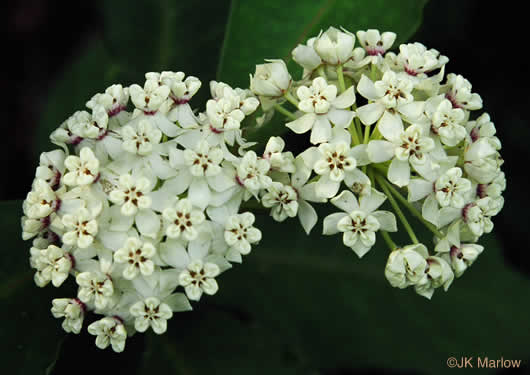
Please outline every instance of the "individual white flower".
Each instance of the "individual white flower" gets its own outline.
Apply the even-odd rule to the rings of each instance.
[[[433,169],[433,173],[425,178],[412,178],[409,183],[408,188],[408,201],[415,202],[425,198],[422,207],[422,215],[426,220],[438,226],[442,224],[446,225],[446,218],[440,216],[440,212],[439,207],[443,207],[441,213],[445,212],[444,207],[450,207],[456,210],[463,208],[468,201],[472,188],[471,182],[467,179],[462,177],[462,170],[458,167],[454,167],[455,161],[455,157],[449,157],[447,160],[440,162],[438,167]]]
[[[218,290],[218,285],[214,277],[219,276],[220,270],[216,263],[204,263],[199,259],[194,259],[187,266],[187,268],[182,271],[179,276],[179,282],[185,289],[187,297],[191,300],[199,301],[203,293],[203,292],[209,295],[215,294]]]
[[[235,95],[226,96],[217,100],[208,100],[206,107],[206,114],[213,128],[220,132],[234,130],[240,129],[241,121],[245,118],[245,114],[241,110],[239,104],[240,104],[239,97]]]
[[[486,184],[491,182],[500,172],[500,167],[503,163],[503,160],[501,159],[499,154],[486,137],[485,138],[481,138],[467,146],[464,150],[464,170],[469,176],[481,184]]]
[[[148,276],[152,274],[155,266],[152,260],[156,253],[156,248],[151,242],[143,241],[134,237],[129,237],[125,242],[122,248],[118,249],[114,254],[114,261],[118,263],[124,263],[125,267],[123,270],[123,277],[128,280],[135,278],[140,273],[145,276]]]
[[[455,167],[448,170],[435,181],[434,186],[436,198],[441,207],[445,207],[449,206],[457,208],[464,208],[466,195],[471,189],[471,182],[467,179],[462,177],[462,169]]]
[[[154,79],[147,79],[143,88],[135,83],[129,87],[129,92],[131,100],[136,108],[146,113],[153,113],[157,111],[167,99],[169,97],[170,89],[167,85],[159,85],[158,81]]]
[[[468,110],[476,110],[482,108],[482,98],[477,94],[471,92],[472,86],[470,82],[462,76],[451,73],[447,75],[447,83],[441,86],[440,91],[445,94],[446,98],[450,100],[454,108],[462,108]]]
[[[499,206],[502,206],[504,199],[501,194],[506,188],[506,180],[504,172],[501,171],[495,179],[491,183],[487,184],[478,184],[476,188],[476,193],[479,198],[483,198],[488,197],[496,201]]]
[[[380,132],[386,140],[376,140],[370,141],[367,147],[367,152],[370,159],[375,163],[380,163],[392,159],[388,171],[388,177],[389,181],[401,187],[409,184],[411,172],[410,165],[423,176],[427,176],[431,174],[435,165],[429,153],[435,149],[435,143],[424,131],[422,127],[414,124],[405,129],[400,122],[381,122],[377,125]]]
[[[125,151],[143,156],[150,154],[153,150],[153,146],[160,142],[162,135],[161,131],[153,127],[150,122],[146,120],[143,120],[138,122],[136,129],[129,125],[124,126],[121,130],[121,134],[123,138],[123,142],[122,146]]]
[[[314,40],[313,45],[315,51],[325,63],[336,65],[343,64],[351,58],[353,49],[355,42],[355,36],[351,33],[345,30],[341,31],[333,27],[329,27],[325,32],[321,32]]]
[[[355,103],[355,97],[353,85],[337,97],[337,86],[328,84],[325,79],[321,77],[317,77],[312,82],[310,87],[304,86],[300,86],[297,91],[297,95],[300,100],[298,107],[304,114],[299,118],[285,125],[299,135],[311,130],[311,135],[310,139],[311,143],[316,144],[328,141],[332,138],[332,124],[337,127],[344,128],[350,124],[354,117],[354,113],[346,109]]]
[[[379,30],[373,29],[369,29],[365,31],[359,31],[356,33],[358,41],[366,51],[367,54],[371,56],[384,55],[392,46],[396,38],[396,34],[392,32],[386,32],[380,33]]]
[[[135,317],[134,324],[135,329],[139,332],[145,332],[150,326],[156,334],[161,334],[167,331],[167,320],[171,319],[173,313],[171,309],[167,304],[162,302],[157,297],[149,297],[144,300],[134,303],[130,308],[130,312],[133,317]]]
[[[247,151],[237,166],[237,173],[236,178],[238,183],[242,185],[254,195],[256,196],[260,190],[268,187],[272,181],[270,177],[266,175],[270,169],[270,164],[268,160],[262,158],[258,158],[254,151]]]
[[[87,147],[83,147],[80,152],[79,156],[71,155],[65,158],[64,164],[68,171],[63,178],[64,183],[69,186],[86,185],[93,183],[98,178],[100,162],[96,157],[91,149]]]
[[[328,235],[332,235],[342,231],[344,245],[349,247],[360,257],[366,254],[375,243],[376,237],[375,232],[381,230],[393,232],[397,231],[396,221],[394,215],[388,211],[376,211],[379,206],[386,200],[386,196],[372,188],[371,194],[363,196],[358,201],[352,192],[347,190],[330,200],[331,203],[345,212],[335,213],[327,216],[324,220],[324,225],[323,234]]]
[[[80,333],[84,319],[85,307],[84,303],[77,299],[65,298],[57,298],[52,300],[52,306],[51,310],[52,314],[55,318],[63,318],[62,327],[65,331],[69,333],[71,332],[76,334]]]
[[[124,351],[125,343],[127,337],[127,333],[122,321],[117,317],[104,317],[88,326],[88,332],[91,334],[96,336],[96,346],[101,349],[107,348],[110,344],[113,350],[119,353]]]
[[[462,244],[458,247],[453,245],[450,250],[449,257],[450,263],[454,271],[454,273],[457,278],[461,276],[467,268],[469,268],[483,251],[484,247],[480,245],[476,244]]]
[[[402,289],[416,284],[425,278],[427,265],[426,259],[428,256],[427,248],[422,244],[413,244],[394,250],[389,255],[385,269],[385,276],[392,286]]]
[[[446,56],[441,55],[436,49],[428,49],[421,43],[416,42],[414,43],[399,45],[399,53],[396,57],[393,53],[386,54],[388,59],[395,59],[395,64],[403,70],[409,75],[414,77],[419,76],[423,76],[432,71],[443,67],[449,60]]]
[[[425,110],[431,121],[430,127],[432,132],[440,137],[442,143],[448,146],[455,146],[459,143],[466,137],[467,133],[464,125],[466,116],[463,110],[459,108],[454,108],[449,100],[445,99],[443,95],[428,99],[426,102]]]
[[[480,236],[484,233],[490,233],[493,228],[493,222],[491,221],[491,217],[497,214],[500,209],[494,200],[489,197],[478,199],[478,200],[465,206],[462,211],[462,215],[471,232],[476,236]]]
[[[60,149],[49,152],[43,152],[40,156],[39,165],[36,170],[35,177],[37,179],[41,179],[47,182],[50,187],[54,190],[58,189],[61,181],[61,178],[64,173],[64,161],[66,157],[65,152]]]
[[[269,160],[270,164],[272,170],[276,170],[281,172],[285,172],[292,173],[295,171],[294,160],[294,155],[290,152],[283,152],[285,145],[285,141],[280,137],[270,137],[267,143],[263,154],[263,158]]]
[[[392,71],[386,71],[381,80],[376,81],[375,83],[364,75],[361,77],[357,86],[357,91],[364,97],[369,100],[368,104],[362,106],[357,109],[357,114],[362,123],[366,125],[370,125],[376,122],[380,119],[379,124],[384,123],[389,123],[395,126],[403,126],[403,122],[402,118],[410,122],[417,120],[423,112],[424,106],[424,102],[415,101],[412,94],[413,84],[411,80],[407,77],[398,75]]]
[[[99,105],[92,108],[92,114],[85,111],[77,111],[71,116],[55,131],[51,134],[51,139],[58,144],[63,143],[76,145],[84,138],[96,139],[102,134],[106,132],[108,124],[108,115],[104,107]]]
[[[267,189],[267,193],[263,195],[261,200],[263,207],[272,208],[271,213],[272,216],[276,221],[281,222],[290,217],[296,217],[298,210],[297,191],[292,187],[281,183],[273,181]]]
[[[104,309],[109,304],[114,292],[114,288],[112,280],[107,275],[100,272],[93,272],[88,271],[79,273],[76,277],[76,281],[79,286],[78,293],[78,298],[84,303],[89,303],[94,302],[96,309]]]
[[[337,131],[330,143],[324,143],[316,147],[312,147],[308,149],[301,154],[304,161],[307,166],[312,168],[320,177],[315,184],[315,191],[317,196],[321,198],[330,198],[336,195],[343,180],[347,186],[352,186],[358,174],[356,168],[359,164],[356,158],[358,151],[365,146],[357,146],[352,149],[350,147],[350,136],[348,132],[344,131],[343,132]]]
[[[126,216],[133,216],[137,213],[139,209],[146,209],[151,207],[152,199],[148,196],[152,188],[151,183],[146,177],[140,177],[135,179],[129,174],[124,174],[120,176],[117,188],[113,190],[109,193],[109,199],[111,202],[120,206],[120,212]]]
[[[261,231],[253,226],[255,219],[254,215],[248,211],[243,213],[234,215],[229,217],[226,221],[224,233],[224,238],[227,244],[233,249],[244,255],[250,253],[251,245],[260,241],[262,237]]]
[[[189,76],[184,79],[186,73],[180,72],[164,71],[160,73],[152,72],[146,74],[146,80],[155,80],[161,85],[168,87],[170,90],[169,96],[165,104],[169,109],[167,116],[170,121],[176,122],[182,127],[186,128],[193,127],[197,122],[189,103],[191,99],[198,91],[202,84],[200,80],[193,76]]]
[[[74,245],[82,248],[86,248],[92,244],[98,232],[98,224],[94,214],[85,208],[80,208],[76,214],[65,214],[62,218],[62,223],[66,230],[62,237],[63,242],[68,245]]]
[[[94,95],[86,104],[87,108],[94,110],[96,107],[101,106],[105,109],[109,118],[111,118],[120,115],[126,109],[129,98],[129,89],[124,87],[120,84],[113,84],[106,89],[104,93],[99,93]]]
[[[66,280],[73,265],[73,259],[69,253],[62,248],[50,244],[46,249],[40,249],[33,247],[30,250],[31,255],[30,262],[31,266],[37,270],[34,277],[35,282],[39,287],[43,287],[51,281],[55,287],[59,287]]]
[[[245,116],[252,114],[260,106],[260,102],[255,96],[250,89],[233,88],[224,82],[210,81],[210,88],[211,94],[213,99],[217,100],[221,99],[225,97],[231,97],[235,96],[239,98],[239,109],[243,112]]]
[[[425,273],[425,278],[415,285],[415,292],[431,300],[435,288],[443,287],[444,291],[447,291],[454,278],[454,274],[450,266],[442,257],[430,256],[426,258],[427,266]]]
[[[254,76],[250,75],[250,89],[254,94],[267,97],[281,97],[289,89],[292,80],[284,61],[278,59],[276,60],[265,60],[269,63],[256,65]]]
[[[199,228],[205,220],[205,216],[202,211],[194,209],[190,201],[184,198],[177,201],[172,207],[168,207],[163,211],[162,215],[167,224],[166,226],[165,233],[169,238],[183,238],[188,241],[194,240],[199,235]]]
[[[121,175],[133,171],[139,172],[154,181],[157,177],[165,180],[175,175],[176,173],[167,160],[168,150],[168,143],[160,143],[162,136],[161,131],[155,127],[149,117],[145,117],[131,122],[121,128],[120,133],[123,139],[122,149],[128,152],[123,153],[116,159],[105,167]]]
[[[60,205],[60,201],[57,195],[46,181],[42,179],[35,179],[32,186],[32,190],[27,195],[23,203],[23,210],[26,216],[31,219],[41,219],[46,217],[58,209]]]
[[[194,147],[183,150],[175,149],[171,149],[169,153],[170,166],[178,170],[177,176],[172,179],[167,181],[167,185],[163,186],[158,195],[165,194],[172,196],[179,195],[187,190],[188,198],[194,206],[204,209],[209,205],[212,198],[216,192],[222,192],[233,186],[235,182],[228,174],[221,164],[224,159],[224,154],[220,147],[212,147],[206,140],[202,140]]]
[[[496,132],[496,129],[488,113],[484,113],[474,121],[469,121],[466,125],[466,129],[469,133],[470,143],[478,141],[480,139],[486,138],[491,147],[498,151],[501,149],[501,143],[499,139],[495,136]]]
[[[292,56],[294,61],[298,64],[304,68],[303,78],[309,76],[312,71],[322,64],[322,60],[315,50],[314,45],[315,37],[308,39],[305,45],[300,43],[292,52]]]

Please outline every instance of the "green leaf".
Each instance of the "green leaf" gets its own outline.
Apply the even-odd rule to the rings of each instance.
[[[2,248],[2,260],[0,264],[0,303],[2,307],[0,314],[0,335],[1,339],[0,350],[2,354],[2,372],[6,374],[44,374],[46,369],[52,362],[56,354],[58,344],[64,334],[59,321],[53,318],[50,312],[52,299],[59,296],[58,290],[50,286],[40,289],[33,283],[33,273],[29,265],[29,250],[32,242],[22,242],[21,235],[20,218],[22,214],[22,201],[17,201],[0,202],[0,219],[3,243]]]
[[[218,278],[220,290],[214,297],[204,297],[193,312],[177,315],[169,324],[170,332],[168,337],[150,337],[142,374],[152,369],[170,369],[178,373],[233,373],[309,373],[324,369],[384,368],[416,371],[432,374],[442,374],[447,371],[446,360],[451,356],[525,359],[527,343],[530,337],[527,327],[527,314],[530,304],[526,297],[530,282],[504,264],[498,242],[491,234],[482,241],[486,249],[474,265],[445,292],[437,290],[431,302],[409,290],[391,288],[383,275],[388,251],[380,237],[376,246],[362,260],[342,244],[340,236],[322,236],[316,227],[312,236],[306,236],[296,219],[279,224],[261,215],[257,224],[263,233],[263,241],[238,265]],[[403,245],[411,242],[405,237],[393,236]],[[430,235],[422,231],[420,238],[429,239]]]

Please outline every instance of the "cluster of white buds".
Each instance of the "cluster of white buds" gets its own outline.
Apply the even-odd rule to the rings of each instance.
[[[203,112],[194,111],[188,102],[202,85],[198,79],[179,72],[146,73],[144,85],[113,85],[87,102],[87,110],[76,112],[50,135],[58,150],[42,153],[32,188],[23,204],[22,238],[33,239],[30,262],[37,286],[61,286],[71,274],[79,289],[76,297],[52,300],[52,315],[63,319],[64,330],[79,334],[87,311],[102,317],[87,327],[99,347],[123,352],[127,336],[152,328],[156,334],[163,334],[173,313],[192,309],[190,302],[218,292],[217,276],[245,257],[262,238],[251,209],[259,202],[277,222],[296,217],[308,235],[319,219],[313,204],[329,202],[339,210],[323,219],[323,235],[342,233],[344,244],[362,258],[374,245],[379,233],[391,250],[385,273],[391,285],[401,288],[413,285],[418,293],[429,298],[436,287],[446,288],[476,260],[483,248],[473,243],[493,228],[491,218],[502,209],[505,180],[501,171],[500,144],[488,115],[475,116],[470,112],[481,108],[481,100],[464,77],[449,74],[443,83],[446,57],[417,43],[400,45],[398,55],[389,51],[397,35],[371,30],[356,33],[361,47],[355,48],[355,34],[331,28],[293,50],[293,59],[304,68],[302,79],[294,81],[283,60],[267,60],[250,77],[250,89],[233,88],[223,82],[210,82],[211,97]],[[276,135],[260,146],[246,140],[245,130],[266,126],[276,112],[287,118],[285,128],[308,136],[312,146],[296,156],[287,150],[284,140]],[[433,254],[419,242],[401,207],[417,217],[434,235]],[[397,247],[387,232],[397,232],[399,220],[414,244]],[[388,200],[389,209],[379,209]]]

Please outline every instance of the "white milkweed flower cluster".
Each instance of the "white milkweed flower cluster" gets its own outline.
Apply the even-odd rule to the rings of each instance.
[[[159,335],[165,332],[172,314],[193,309],[190,302],[218,292],[218,276],[241,261],[262,238],[251,211],[259,205],[269,210],[273,219],[280,222],[296,217],[308,235],[319,220],[313,203],[331,203],[338,211],[323,218],[323,235],[341,234],[344,245],[361,258],[370,251],[380,235],[391,250],[384,273],[392,286],[403,288],[412,285],[418,294],[430,298],[437,287],[446,288],[474,262],[484,248],[475,242],[494,227],[491,219],[502,209],[505,185],[499,141],[488,113],[476,115],[483,103],[463,76],[444,73],[448,58],[418,43],[399,45],[399,52],[389,52],[396,39],[395,33],[369,30],[352,33],[332,27],[292,50],[293,60],[303,68],[302,79],[294,81],[283,60],[267,60],[250,75],[250,89],[233,88],[222,82],[210,81],[211,99],[206,102],[204,113],[192,109],[189,102],[202,85],[199,79],[180,72],[147,72],[143,85],[113,85],[88,100],[85,110],[75,112],[50,137],[58,149],[42,153],[32,188],[23,204],[22,237],[33,241],[29,260],[38,286],[60,286],[70,278],[78,285],[77,296],[52,300],[52,316],[63,319],[62,326],[66,332],[79,333],[88,312],[101,316],[87,328],[96,338],[96,346],[123,352],[127,336],[150,329]],[[285,130],[307,135],[308,149],[295,156],[279,135],[255,144],[247,135],[273,121],[275,115],[284,121]],[[406,209],[434,234],[431,252],[419,241],[401,208]],[[388,233],[398,231],[398,223],[409,234],[412,244],[397,246]]]

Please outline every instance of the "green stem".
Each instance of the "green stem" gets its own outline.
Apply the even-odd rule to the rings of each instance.
[[[317,73],[323,78],[327,80],[327,74],[326,76],[324,65],[320,65],[317,69]]]
[[[394,210],[399,219],[405,228],[409,236],[415,245],[419,242],[412,228],[399,206],[397,202],[391,194],[389,189],[389,185],[383,177],[379,175],[374,176],[386,195]]]
[[[392,241],[392,240],[388,232],[384,231],[379,231],[379,232],[383,238],[387,245],[390,249],[390,252],[399,247]]]
[[[375,82],[376,78],[375,76],[376,74],[376,65],[372,63],[371,66],[371,80]]]
[[[353,143],[353,145],[357,145],[361,143],[360,140],[360,139],[356,130],[356,125],[354,121],[353,120],[349,127],[349,131],[352,137]]]
[[[284,108],[280,105],[278,104],[274,104],[274,109],[287,117],[292,120],[296,120],[297,118],[293,113],[288,110]]]
[[[343,69],[342,65],[338,65],[336,69],[338,79],[339,87],[341,93],[345,91],[346,89],[344,80]]]
[[[288,91],[286,91],[286,93],[284,95],[285,99],[291,103],[297,108],[299,103],[297,99]]]
[[[387,183],[387,186],[392,194],[408,209],[410,213],[422,222],[433,234],[439,238],[443,238],[444,236],[433,224],[425,220],[420,212],[398,191],[391,185]]]
[[[370,125],[365,125],[364,138],[363,142],[364,144],[368,144],[370,136]]]

